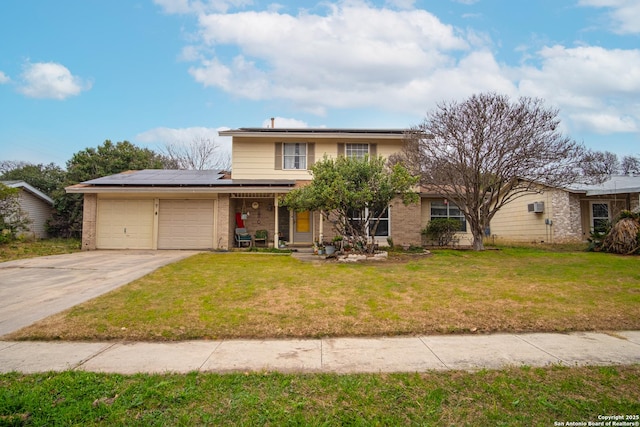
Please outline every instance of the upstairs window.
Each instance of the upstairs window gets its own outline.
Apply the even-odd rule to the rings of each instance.
[[[275,143],[275,170],[306,170],[314,161],[314,143],[294,142],[296,143]]]
[[[446,218],[455,219],[460,221],[460,227],[458,231],[465,232],[467,231],[466,220],[462,211],[455,205],[449,204],[447,201],[443,202],[431,201],[431,220],[439,218]]]
[[[369,144],[353,144],[345,144],[345,153],[346,157],[353,158],[363,159],[367,155],[369,154]]]
[[[338,156],[344,156],[350,158],[364,159],[367,155],[370,157],[375,157],[377,154],[377,144],[363,143],[338,143]]]
[[[303,169],[303,170],[307,168],[306,148],[306,143],[283,143],[283,169]]]

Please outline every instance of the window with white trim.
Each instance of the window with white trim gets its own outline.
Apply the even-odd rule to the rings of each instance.
[[[431,220],[439,218],[444,218],[455,219],[460,221],[460,227],[458,231],[465,232],[467,231],[466,220],[462,211],[456,205],[452,204],[445,200],[444,202],[434,201],[431,202]]]
[[[350,158],[364,159],[367,155],[370,157],[377,157],[377,144],[373,143],[338,143],[338,156],[344,156]]]
[[[387,208],[382,214],[375,233],[375,237],[388,237],[390,232],[390,219],[389,208]],[[350,215],[349,222],[359,224],[366,220],[369,215],[369,210],[368,208],[363,211],[359,212],[354,210]],[[371,217],[371,222],[368,227],[368,235],[372,236],[373,227],[378,216],[375,212]]]
[[[283,143],[283,169],[299,169],[303,170],[307,169],[307,143]]]
[[[591,224],[593,231],[598,232],[602,232],[606,231],[610,223],[609,204],[608,202],[591,202],[591,213],[592,219]]]
[[[369,144],[365,143],[346,143],[345,146],[345,156],[349,158],[356,158],[361,159],[365,158],[365,156],[369,154]]]

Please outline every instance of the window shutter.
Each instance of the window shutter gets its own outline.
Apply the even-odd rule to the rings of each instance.
[[[377,144],[369,144],[369,157],[372,158],[377,158]]]
[[[343,143],[338,143],[338,153],[337,151],[338,156],[344,156],[345,154],[345,144]]]
[[[307,146],[307,169],[308,169],[314,164],[315,160],[315,143],[308,143]]]
[[[279,143],[275,143],[275,170],[282,170],[282,143],[278,142]]]

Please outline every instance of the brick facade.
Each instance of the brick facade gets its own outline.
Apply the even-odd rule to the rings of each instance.
[[[97,194],[92,194],[88,193],[84,195],[83,209],[82,246],[81,245],[82,250],[95,250],[97,247],[97,238],[96,234],[97,230]]]
[[[583,236],[581,214],[580,195],[560,190],[551,190],[552,210],[552,217],[553,243],[560,243],[579,242],[583,240]]]

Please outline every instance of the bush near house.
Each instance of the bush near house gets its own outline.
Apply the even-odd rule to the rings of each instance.
[[[447,246],[451,244],[455,236],[455,234],[460,228],[460,223],[457,219],[445,218],[437,218],[430,221],[427,225],[421,232],[421,234],[431,241],[436,242],[438,246]]]
[[[602,240],[601,245],[601,250],[612,253],[629,255],[634,254],[640,254],[640,213],[636,213],[629,211],[622,211],[618,217]]]

